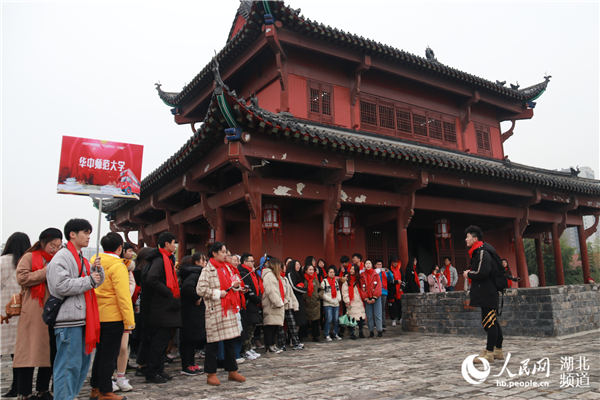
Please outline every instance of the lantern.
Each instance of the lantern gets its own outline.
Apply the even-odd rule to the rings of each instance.
[[[280,233],[281,223],[279,206],[271,204],[267,204],[263,206],[262,215],[262,223],[263,233],[271,231],[275,240],[275,234]]]
[[[355,218],[352,212],[347,211],[340,212],[336,221],[335,231],[339,239],[346,238],[349,245],[354,238],[355,226]]]
[[[435,222],[436,228],[436,238],[448,239],[452,237],[451,236],[449,222],[447,219],[442,219]]]

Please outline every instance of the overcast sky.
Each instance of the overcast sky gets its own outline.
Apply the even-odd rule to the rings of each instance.
[[[197,74],[224,45],[239,3],[235,0],[203,1],[2,1],[2,20],[1,191],[1,242],[16,230],[27,232],[33,241],[44,228],[54,226],[61,229],[70,217],[88,218],[96,226],[97,213],[87,197],[56,194],[61,135],[66,135],[144,144],[143,178],[178,149],[191,135],[190,126],[176,126],[168,108],[158,99],[153,83],[160,81],[166,91],[178,91]],[[554,170],[576,165],[593,167],[598,178],[599,160],[599,7],[596,1],[541,2],[537,1],[500,2],[380,1],[307,1],[291,0],[286,3],[301,10],[305,17],[420,55],[431,45],[439,62],[494,81],[519,82],[522,88],[542,81],[545,74],[553,75],[548,89],[539,100],[532,120],[517,122],[514,136],[505,143],[505,152],[513,161]]]

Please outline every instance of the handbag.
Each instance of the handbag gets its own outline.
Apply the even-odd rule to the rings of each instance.
[[[61,306],[64,300],[54,296],[50,295],[45,304],[43,309],[42,318],[44,322],[50,327],[53,327],[55,323]]]
[[[339,317],[339,325],[343,326],[347,326],[352,328],[358,325],[355,319],[348,316],[348,314],[347,313]]]
[[[22,292],[18,293],[12,295],[10,301],[6,304],[5,308],[6,316],[1,316],[1,320],[0,323],[4,323],[4,322],[8,323],[8,320],[12,317],[21,315],[22,301]]]

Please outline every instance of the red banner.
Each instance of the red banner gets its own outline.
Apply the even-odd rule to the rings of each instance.
[[[58,193],[87,195],[94,194],[105,194],[119,197],[139,199],[141,186],[140,181],[143,151],[143,146],[134,144],[112,142],[101,140],[63,136],[57,189]]]

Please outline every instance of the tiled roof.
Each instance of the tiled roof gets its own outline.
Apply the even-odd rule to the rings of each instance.
[[[269,6],[275,20],[281,21],[284,28],[297,32],[302,35],[333,43],[341,47],[354,49],[366,54],[389,60],[396,63],[410,66],[427,74],[433,74],[449,80],[456,81],[469,85],[476,89],[489,91],[499,96],[523,103],[536,98],[547,88],[549,77],[542,82],[519,91],[445,65],[435,60],[430,60],[390,46],[313,21],[300,15],[299,10],[295,10],[287,6],[282,2],[269,1]],[[221,66],[228,66],[261,32],[261,27],[264,23],[264,11],[262,2],[251,2],[251,8],[246,4],[241,5],[237,15],[243,11],[244,15],[249,15],[244,26],[226,45],[215,57]],[[188,84],[179,92],[164,92],[157,87],[160,98],[168,105],[174,107],[182,104],[191,99],[197,91],[212,83],[212,76],[209,64]]]

